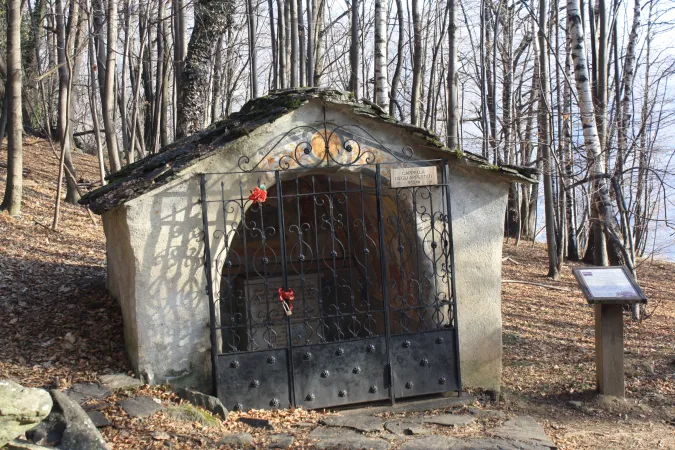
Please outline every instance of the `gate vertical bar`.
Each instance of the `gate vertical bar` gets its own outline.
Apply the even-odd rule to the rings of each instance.
[[[281,260],[283,284],[284,291],[288,289],[287,255],[286,248],[285,227],[283,205],[283,196],[280,172],[278,169],[275,173],[275,180],[277,191],[278,215],[278,224],[281,252]],[[292,340],[290,316],[285,316],[286,322],[287,345],[288,359],[289,383],[290,402],[293,407],[296,407],[294,376],[293,358],[292,349]]]
[[[217,379],[218,371],[217,363],[218,357],[218,348],[216,328],[216,322],[215,301],[213,291],[212,268],[212,264],[210,248],[210,237],[208,223],[208,209],[206,189],[206,174],[200,174],[200,197],[204,237],[204,268],[206,276],[208,301],[209,301],[209,314],[212,370],[212,388],[216,397],[218,397],[218,383]]]
[[[384,225],[384,221],[382,199],[381,174],[381,166],[378,162],[376,165],[376,196],[377,204],[378,226],[379,242],[380,250],[379,250],[381,270],[382,291],[385,314],[385,337],[387,357],[387,365],[389,377],[389,392],[391,405],[395,405],[395,396],[394,381],[391,352],[390,341],[391,337],[388,289],[387,272],[385,250]]]
[[[454,246],[454,238],[452,224],[451,199],[450,182],[450,177],[448,159],[443,161],[443,169],[442,177],[446,192],[448,229],[450,234],[449,245],[451,272],[451,289],[453,313],[453,322],[456,360],[457,362],[456,367],[459,392],[462,390],[461,373],[461,361],[459,349],[458,313],[455,283],[456,282],[455,273]]]

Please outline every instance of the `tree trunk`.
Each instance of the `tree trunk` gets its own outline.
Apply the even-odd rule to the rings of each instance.
[[[67,59],[71,58],[67,53],[78,21],[79,5],[76,1],[70,4],[70,12],[68,38],[66,36],[67,27],[65,21],[64,0],[56,0],[55,4],[56,14],[57,46],[57,59],[59,66],[58,72],[59,76],[58,107],[58,139],[62,146],[65,166],[75,179],[66,176],[67,187],[66,202],[76,204],[80,197],[77,191],[76,174],[72,161],[71,150],[71,138],[68,131],[71,127],[71,104],[69,100],[71,93],[69,92],[71,75],[70,71],[71,65]]]
[[[117,136],[114,117],[115,101],[116,60],[117,56],[117,0],[108,0],[107,29],[107,46],[105,70],[102,99],[101,100],[107,150],[110,161],[110,168],[113,173],[121,169],[118,149]]]
[[[182,94],[178,104],[176,137],[180,139],[193,133],[203,128],[203,124],[205,97],[208,93],[210,84],[209,73],[212,49],[216,44],[219,37],[231,23],[233,7],[231,0],[200,0],[195,5],[195,23],[188,47],[187,57],[181,81]]]
[[[254,3],[253,0],[246,0],[247,10],[247,18],[249,37],[248,42],[249,46],[250,66],[250,86],[251,98],[258,98],[258,82],[257,59],[257,49],[256,45],[257,27],[257,8],[253,7],[258,3]],[[219,42],[222,35],[222,32],[219,37]]]
[[[412,125],[419,125],[421,85],[422,77],[422,30],[420,18],[419,0],[412,0],[413,42],[412,92],[411,99],[411,119],[410,121]]]
[[[395,109],[397,104],[397,92],[403,65],[403,58],[404,54],[403,50],[405,41],[403,17],[403,11],[402,0],[396,0],[397,10],[397,25],[398,29],[397,50],[397,58],[396,65],[391,84],[389,111],[389,116],[394,116]],[[404,119],[402,112],[400,115],[400,120]]]
[[[291,38],[290,47],[290,87],[293,88],[298,87],[298,63],[298,13],[296,0],[286,0],[289,6],[290,28],[291,28],[290,33]]]
[[[7,181],[3,201],[0,206],[0,210],[7,210],[11,216],[19,216],[21,211],[23,176],[22,142],[23,137],[22,96],[21,34],[21,0],[7,0],[6,5],[7,31],[7,65],[6,98],[8,117],[8,160]]]
[[[456,0],[448,0],[449,4],[449,23],[448,34],[449,56],[447,81],[448,91],[448,112],[447,131],[448,147],[452,150],[459,149],[458,136],[459,110],[458,101],[458,78],[457,74],[458,54],[457,29],[458,29],[457,18],[457,7]]]
[[[552,170],[550,150],[551,144],[549,125],[549,83],[548,52],[547,41],[545,33],[548,28],[548,19],[549,9],[547,0],[540,0],[539,5],[538,39],[539,43],[539,79],[540,87],[538,125],[540,143],[543,161],[543,174],[546,232],[549,267],[548,276],[556,280],[560,278],[557,261],[557,253],[554,216],[554,204],[552,188]]]
[[[389,104],[388,97],[387,36],[387,4],[385,0],[375,0],[374,62],[375,102],[377,104],[386,110]]]
[[[351,31],[350,54],[350,71],[349,90],[353,93],[357,100],[359,96],[359,68],[360,70],[359,62],[360,58],[359,37],[359,4],[358,0],[351,0]]]

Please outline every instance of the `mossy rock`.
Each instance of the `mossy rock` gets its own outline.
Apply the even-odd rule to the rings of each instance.
[[[173,419],[185,422],[197,422],[204,426],[210,427],[217,426],[220,422],[220,420],[208,412],[200,409],[188,403],[185,403],[178,406],[172,406],[167,408],[164,412],[164,414]]]

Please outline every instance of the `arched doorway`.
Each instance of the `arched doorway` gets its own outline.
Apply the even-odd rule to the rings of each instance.
[[[247,195],[254,187],[251,177],[243,177],[236,196],[221,198],[225,240],[213,263],[218,270],[213,299],[217,348],[214,359],[218,396],[229,408],[240,409],[297,406],[315,408],[413,396],[460,389],[455,307],[452,284],[452,245],[446,163],[417,161],[436,170],[442,183],[420,186],[392,187],[388,179],[394,165],[364,164],[357,167],[277,171],[262,179],[275,181],[266,187],[267,198],[262,202],[251,201]],[[280,291],[294,291],[294,299],[282,301]]]

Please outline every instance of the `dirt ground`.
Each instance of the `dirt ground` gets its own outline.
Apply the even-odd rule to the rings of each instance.
[[[503,321],[504,365],[502,394],[497,404],[478,391],[476,406],[504,411],[508,416],[529,414],[536,419],[561,449],[615,448],[620,449],[675,448],[675,264],[661,261],[641,261],[638,272],[640,284],[650,299],[648,319],[636,324],[625,315],[625,361],[627,395],[625,403],[609,398],[599,399],[593,392],[595,383],[593,310],[586,304],[571,273],[572,264],[565,264],[561,282],[546,279],[546,255],[544,246],[522,241],[518,247],[505,242],[503,280],[536,282],[564,290],[510,282],[503,283]],[[25,177],[23,215],[17,219],[0,212],[0,377],[9,377],[26,386],[68,388],[73,382],[94,381],[102,374],[131,371],[125,352],[120,309],[105,289],[105,239],[100,218],[91,219],[84,208],[64,204],[58,231],[51,231],[58,161],[46,142],[28,138],[24,148]],[[131,394],[123,391],[110,398],[103,412],[114,425],[101,430],[114,449],[149,448],[215,448],[220,437],[233,430],[253,433],[257,445],[264,444],[270,432],[238,422],[239,416],[267,418],[277,434],[294,430],[297,447],[311,448],[297,422],[316,423],[325,412],[293,411],[230,413],[227,421],[188,422],[175,420],[160,412],[148,419],[129,419],[113,401]],[[97,179],[96,158],[87,155],[74,154],[78,177],[92,182]],[[144,387],[141,392],[153,396],[167,406],[180,403],[170,390],[163,387]],[[488,424],[479,422],[469,430],[445,431],[459,435],[480,435]],[[0,166],[0,192],[4,192],[6,169]],[[6,162],[6,151],[0,149],[0,162]]]

